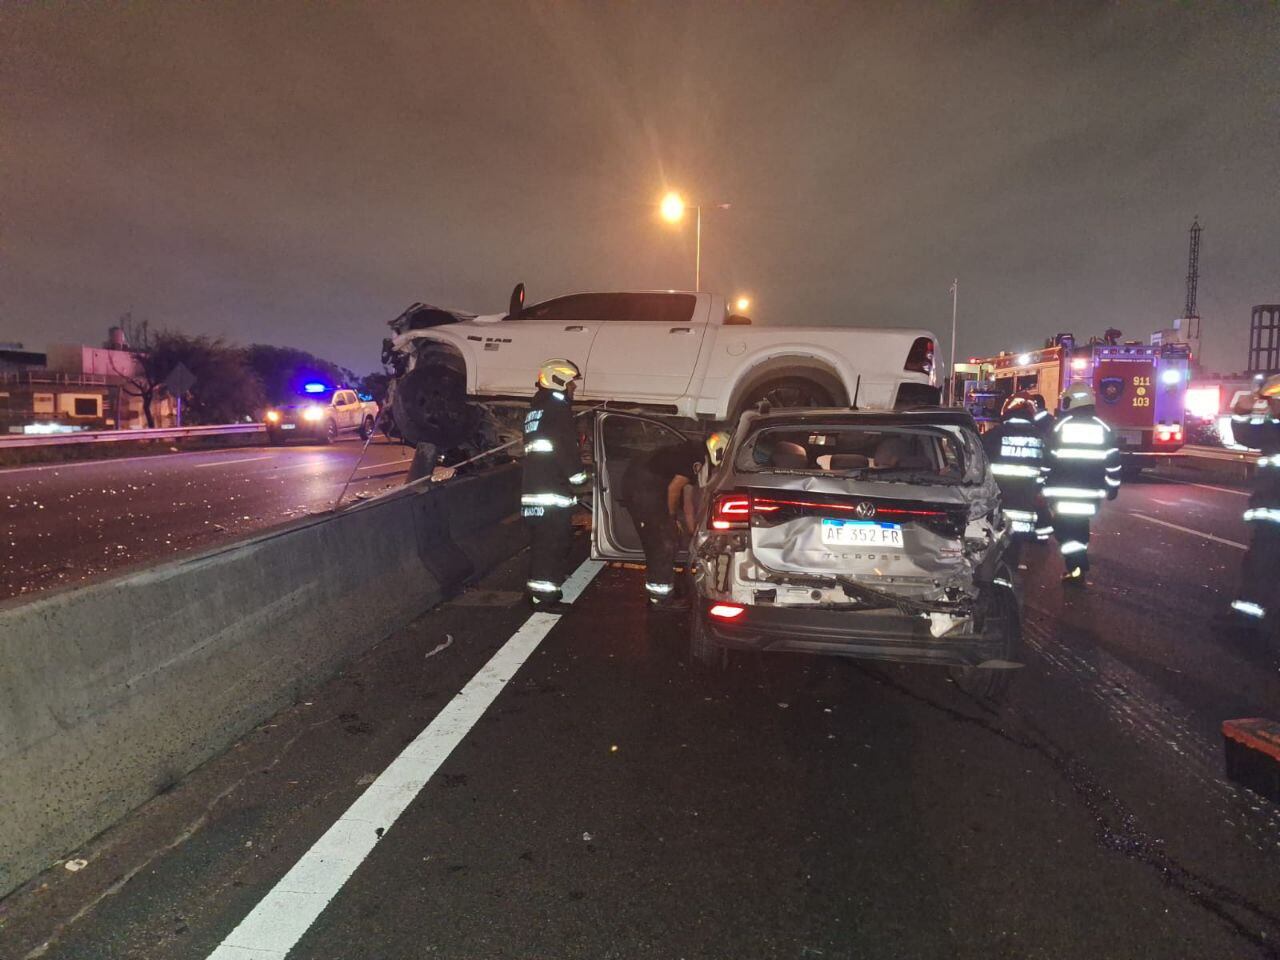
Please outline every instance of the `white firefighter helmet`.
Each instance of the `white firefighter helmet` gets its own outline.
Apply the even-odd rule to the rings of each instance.
[[[565,390],[570,383],[582,377],[581,371],[572,361],[565,359],[551,359],[543,363],[539,370],[537,381],[538,385],[544,388],[554,390]]]
[[[1076,409],[1087,406],[1092,406],[1096,404],[1096,398],[1092,387],[1086,383],[1078,383],[1069,387],[1062,392],[1060,398],[1060,409],[1065,410]]]
[[[1259,387],[1257,391],[1259,397],[1271,400],[1280,399],[1280,374],[1274,374],[1266,379]]]
[[[726,431],[716,431],[706,438],[706,446],[709,459],[709,464],[713,467],[717,467],[722,463],[730,441],[731,435]]]

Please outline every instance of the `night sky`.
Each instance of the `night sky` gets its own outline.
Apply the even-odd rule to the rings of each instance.
[[[963,4],[567,4],[6,3],[0,4],[0,340],[97,342],[124,310],[164,327],[304,347],[362,371],[375,369],[386,322],[415,299],[487,313],[503,310],[513,282],[526,281],[531,301],[581,289],[691,288],[694,237],[657,221],[655,202],[668,184],[703,202],[732,202],[704,220],[704,289],[753,295],[757,322],[917,325],[950,330],[950,279],[960,277],[961,355],[1032,346],[1060,329],[1086,336],[1113,325],[1142,338],[1182,312],[1188,225],[1197,213],[1204,226],[1200,306],[1210,367],[1242,369],[1250,305],[1280,301],[1280,8],[1273,4]]]

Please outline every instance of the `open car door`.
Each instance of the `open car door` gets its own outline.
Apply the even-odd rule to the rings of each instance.
[[[687,438],[677,430],[657,420],[627,413],[601,411],[595,415],[594,434],[595,473],[593,482],[592,531],[591,557],[595,559],[644,562],[644,552],[629,511],[620,501],[623,477],[629,464],[638,456],[658,448],[682,442]],[[679,562],[687,558],[683,549],[676,554]]]

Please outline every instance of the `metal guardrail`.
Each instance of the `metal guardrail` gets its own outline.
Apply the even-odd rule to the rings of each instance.
[[[265,433],[265,426],[259,423],[144,429],[113,430],[31,435],[10,435],[0,436],[0,450],[29,447],[46,447],[146,440],[176,439],[239,434],[253,435]]]
[[[1242,449],[1237,450],[1233,449],[1191,445],[1185,445],[1179,451],[1182,455],[1195,458],[1233,462],[1245,464],[1256,464],[1260,455],[1258,451]]]

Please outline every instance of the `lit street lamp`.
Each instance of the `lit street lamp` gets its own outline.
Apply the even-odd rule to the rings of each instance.
[[[683,220],[686,209],[690,206],[694,209],[696,218],[695,277],[695,292],[700,292],[701,237],[702,204],[688,204],[677,191],[669,191],[661,200],[659,208],[662,218],[673,224],[678,224]],[[730,209],[730,203],[716,203],[709,206],[719,209]]]

